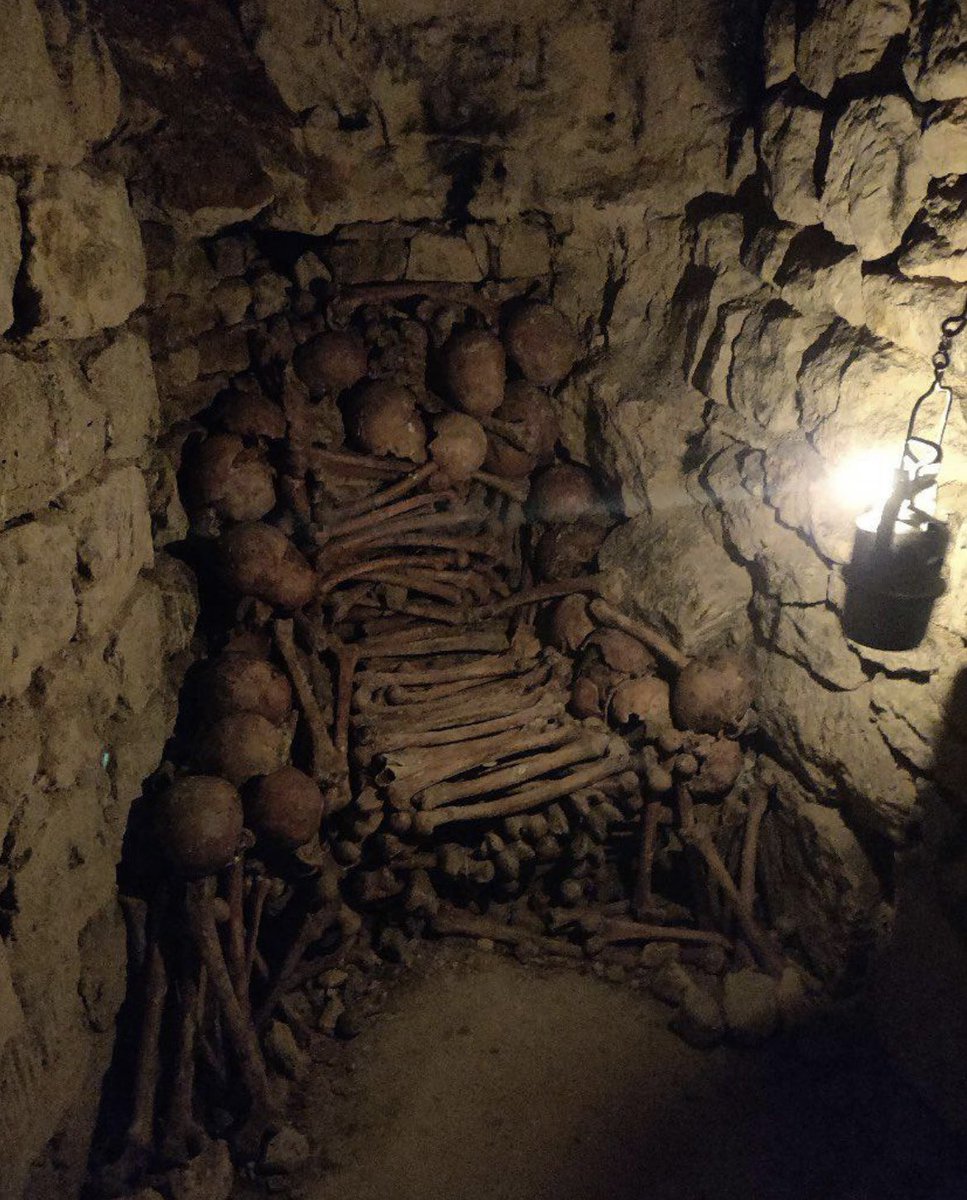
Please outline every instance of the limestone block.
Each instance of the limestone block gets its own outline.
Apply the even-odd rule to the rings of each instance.
[[[54,348],[35,360],[24,360],[0,353],[0,522],[42,508],[66,487],[93,469],[104,451],[105,415],[85,384],[78,369],[63,348]]]
[[[905,276],[912,278],[938,278],[963,283],[967,280],[967,181],[960,179],[950,184],[941,184],[925,203],[914,229],[912,238],[908,239],[898,260],[898,265]]]
[[[0,703],[0,842],[5,837],[9,821],[31,789],[40,764],[41,742],[41,730],[34,711],[25,701]]]
[[[88,1023],[95,1032],[106,1033],[112,1029],[125,995],[125,930],[119,904],[112,903],[88,922],[81,932],[78,941],[81,970],[77,988]]]
[[[919,101],[950,100],[967,97],[967,6],[963,0],[933,0],[917,5],[917,12],[912,24],[909,49],[904,65],[904,73],[911,91]]]
[[[741,257],[743,265],[766,283],[773,283],[782,266],[790,247],[800,231],[795,225],[784,223],[768,223],[760,226],[745,243],[742,248]]]
[[[109,627],[122,603],[131,591],[141,569],[152,564],[153,556],[146,486],[141,472],[134,466],[121,466],[110,471],[103,480],[71,498],[67,508],[70,525],[77,539],[77,588],[80,607],[78,631],[93,636]]]
[[[113,797],[111,837],[115,854],[120,855],[122,837],[131,805],[141,795],[144,780],[157,769],[162,757],[165,744],[173,729],[176,713],[176,706],[172,699],[156,692],[141,712],[118,715],[110,724],[104,736],[110,757],[110,769]]]
[[[796,65],[798,76],[807,88],[825,97],[839,79],[871,70],[880,61],[891,39],[905,33],[910,19],[910,0],[819,0],[815,13],[807,26],[799,33],[796,49]]]
[[[133,595],[122,613],[116,619],[116,631],[111,632],[105,657],[116,670],[118,682],[117,697],[125,707],[136,713],[141,712],[154,692],[163,685],[163,608],[160,587],[150,579],[141,579],[137,584]]]
[[[733,363],[729,379],[729,399],[732,407],[775,435],[791,432],[798,426],[797,377],[805,351],[819,337],[828,322],[824,316],[800,316],[779,300],[754,309],[747,316],[734,343]]]
[[[0,25],[0,157],[54,163],[76,162],[82,154],[82,147],[75,136],[69,112],[45,44],[44,29],[34,0],[7,0]]]
[[[762,455],[731,444],[722,449],[704,467],[704,484],[717,499],[727,544],[734,557],[738,557],[752,568],[758,585],[766,594],[786,604],[811,605],[825,600],[828,586],[828,568],[804,539],[779,523],[765,502],[763,491],[764,477],[761,463]]]
[[[618,606],[666,629],[686,653],[694,654],[742,625],[751,590],[748,574],[734,562],[704,527],[696,508],[684,497],[679,497],[678,503],[632,519],[609,534],[598,555],[601,571],[613,573],[613,595]]]
[[[158,585],[162,604],[162,652],[167,659],[189,648],[198,614],[198,591],[195,576],[191,569],[179,559],[167,553],[158,553],[151,577]]]
[[[963,307],[963,287],[938,279],[906,279],[901,276],[887,273],[872,273],[863,276],[862,289],[865,323],[872,332],[921,360],[921,365],[935,352],[939,340],[941,323],[948,316],[960,312]],[[955,342],[952,358],[955,373],[963,374],[965,363],[964,352],[959,344]]]
[[[834,321],[813,344],[803,358],[797,380],[800,411],[800,423],[805,430],[812,432],[836,411],[840,402],[840,388],[843,375],[849,364],[860,351],[864,335],[842,321]]]
[[[937,687],[880,674],[874,679],[871,692],[871,701],[880,734],[897,755],[924,773],[930,772],[933,766],[936,748],[943,724],[943,716]]]
[[[800,312],[821,315],[838,316],[850,324],[860,326],[864,323],[865,315],[862,287],[862,259],[859,253],[841,245],[824,230],[816,228],[803,231],[793,242],[775,278],[782,299]]]
[[[922,202],[930,179],[919,148],[920,121],[906,100],[896,95],[852,100],[836,124],[820,203],[821,221],[840,242],[857,247],[865,260],[878,259],[895,249]]]
[[[759,758],[760,780],[772,789],[773,800],[761,827],[759,876],[766,905],[780,935],[800,946],[816,976],[833,987],[843,987],[860,980],[884,929],[885,907],[876,875],[857,838],[837,810],[814,802],[807,791],[791,774],[766,758]]]
[[[225,325],[235,325],[243,320],[252,301],[252,289],[243,277],[228,277],[219,283],[213,293],[213,299],[221,319]]]
[[[57,731],[55,737],[44,738],[40,769],[48,786],[66,790],[78,784],[96,782],[103,773],[102,747],[98,729],[111,711],[117,692],[117,682],[104,658],[105,646],[102,639],[71,645],[48,660],[36,673],[34,687],[41,705],[38,717],[45,729]]]
[[[822,120],[822,111],[795,102],[784,92],[770,100],[763,112],[760,145],[760,152],[766,171],[768,191],[774,211],[780,220],[803,226],[809,226],[819,221],[819,205],[814,174]]]
[[[921,151],[926,169],[935,177],[967,174],[967,100],[955,100],[942,104],[926,118],[921,143]]]
[[[406,273],[409,250],[409,241],[401,237],[341,239],[327,247],[325,254],[326,263],[335,281],[348,284],[368,282],[391,281],[402,279]]]
[[[496,251],[498,277],[503,279],[532,278],[549,274],[551,269],[550,246],[547,229],[541,224],[524,220],[508,222],[496,230],[492,237],[492,242]]]
[[[289,304],[289,281],[279,273],[269,270],[262,270],[255,275],[251,283],[253,312],[256,319],[261,320],[284,310]]]
[[[149,348],[144,338],[130,330],[124,330],[104,349],[84,362],[84,372],[106,414],[106,436],[108,457],[116,460],[133,459],[143,454],[150,439],[156,436],[159,425],[159,401]]]
[[[415,280],[446,280],[454,282],[478,282],[486,275],[488,265],[485,255],[478,256],[467,240],[461,237],[424,231],[416,234],[411,241],[406,277]]]
[[[109,137],[119,119],[121,106],[121,90],[120,81],[104,39],[93,28],[81,27],[74,32],[60,57],[67,91],[67,101],[76,134],[88,144],[103,142]]]
[[[12,1038],[21,1036],[23,1028],[23,1011],[14,989],[7,950],[4,941],[0,938],[0,1055]]]
[[[21,260],[21,223],[17,197],[16,181],[5,175],[0,175],[0,334],[5,333],[14,321],[13,291]]]
[[[802,666],[780,654],[762,652],[758,657],[759,696],[757,705],[763,731],[772,741],[782,762],[809,783],[816,800],[843,806],[851,823],[859,824],[893,839],[902,840],[916,814],[916,790],[910,776],[898,769],[892,753],[875,726],[866,689],[835,692],[823,689],[819,704],[816,681]]]
[[[851,691],[864,685],[867,681],[860,659],[844,639],[838,617],[825,602],[805,604],[779,604],[757,593],[750,608],[752,620],[762,642],[804,667],[827,687],[841,691]]]
[[[77,608],[72,582],[75,560],[76,544],[67,523],[61,519],[43,518],[0,532],[0,610],[5,615],[0,627],[0,698],[16,696],[25,690],[35,669],[72,637],[76,626]]]
[[[796,0],[774,0],[767,10],[763,34],[763,51],[765,86],[770,88],[787,80],[796,71]]]
[[[27,227],[32,240],[27,263],[27,282],[38,298],[38,320],[31,332],[37,338],[81,338],[122,323],[145,299],[145,262],[138,224],[130,207],[124,182],[118,175],[98,179],[83,171],[54,168],[35,176],[28,192]]]
[[[742,299],[719,305],[717,319],[693,374],[691,382],[703,395],[719,404],[726,405],[729,401],[729,383],[734,360],[736,342],[750,314],[759,309],[755,303]]]

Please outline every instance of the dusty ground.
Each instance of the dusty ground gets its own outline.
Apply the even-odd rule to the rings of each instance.
[[[422,952],[419,963],[389,991],[385,1009],[352,1043],[321,1042],[302,1106],[301,1123],[321,1150],[321,1162],[291,1189],[303,1200],[627,1200],[961,1200],[967,1193],[967,1174],[954,1140],[904,1083],[889,1072],[861,1014],[753,1049],[693,1050],[666,1029],[669,1010],[651,997],[567,967],[539,969],[496,954],[446,947]]]

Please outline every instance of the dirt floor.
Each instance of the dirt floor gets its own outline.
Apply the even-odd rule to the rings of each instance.
[[[322,1039],[301,1107],[300,1122],[320,1152],[320,1162],[290,1188],[302,1200],[641,1200],[961,1200],[967,1195],[967,1169],[952,1136],[888,1068],[861,1012],[755,1048],[692,1049],[667,1029],[669,1009],[645,994],[568,967],[534,967],[498,954],[450,946],[427,950],[388,992],[384,1010],[347,1044]]]

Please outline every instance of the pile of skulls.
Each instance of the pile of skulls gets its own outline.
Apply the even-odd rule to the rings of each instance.
[[[282,1088],[268,1066],[266,1039],[281,1019],[300,1027],[295,997],[389,929],[527,940],[569,957],[606,956],[619,944],[692,943],[778,973],[782,962],[756,911],[754,847],[766,799],[736,786],[743,772],[753,696],[748,672],[737,658],[692,663],[659,632],[614,608],[594,560],[615,516],[591,473],[561,452],[554,391],[576,366],[582,345],[564,317],[546,302],[443,287],[370,286],[327,295],[283,336],[268,329],[254,340],[255,365],[182,432],[180,485],[193,527],[187,550],[199,574],[207,652],[188,681],[166,762],[147,791],[125,869],[142,1004],[130,1128],[106,1180],[118,1189],[191,1158],[215,1128],[230,1135],[237,1160],[255,1160],[282,1125]]]

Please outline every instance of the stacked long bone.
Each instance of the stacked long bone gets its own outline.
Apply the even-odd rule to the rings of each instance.
[[[256,361],[188,432],[181,481],[201,561],[211,565],[217,609],[234,604],[194,685],[196,703],[152,794],[147,855],[164,850],[162,871],[133,870],[156,881],[147,902],[127,901],[144,1002],[131,1125],[111,1180],[128,1184],[150,1168],[183,1161],[203,1144],[212,1102],[233,1120],[237,1150],[245,1158],[279,1125],[280,1097],[266,1059],[266,1033],[280,1014],[299,1026],[289,998],[306,980],[349,955],[371,909],[428,919],[438,931],[537,941],[560,954],[599,953],[612,943],[669,939],[731,949],[745,945],[766,969],[777,971],[777,956],[755,913],[755,840],[764,800],[746,801],[732,789],[744,763],[739,741],[752,691],[736,664],[691,664],[659,634],[610,607],[592,570],[611,517],[586,469],[555,459],[556,425],[547,392],[572,369],[579,345],[558,312],[539,302],[509,307],[498,339],[481,310],[451,304],[370,290],[357,299],[386,301],[384,310],[362,309],[350,298],[301,326],[296,349],[269,338],[256,346]],[[692,903],[670,902],[655,885],[655,870],[685,858]],[[367,377],[378,354],[401,379]],[[174,1064],[160,1061],[164,1045],[175,1046]]]

